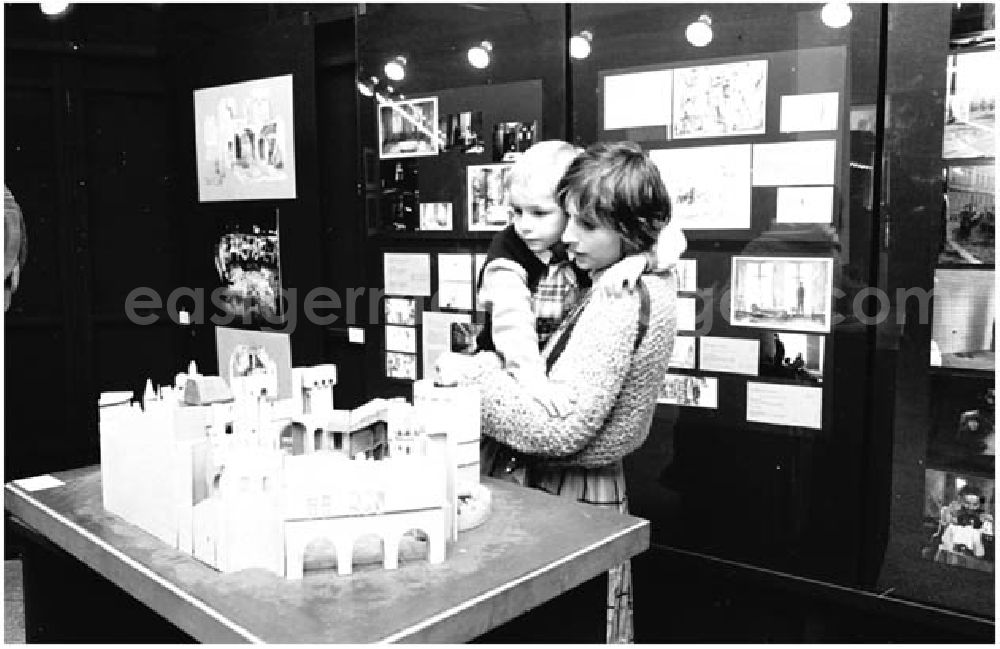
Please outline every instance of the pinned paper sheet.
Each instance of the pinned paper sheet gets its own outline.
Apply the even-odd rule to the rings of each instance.
[[[18,487],[30,492],[38,491],[55,487],[62,486],[64,483],[50,475],[42,475],[13,481]]]

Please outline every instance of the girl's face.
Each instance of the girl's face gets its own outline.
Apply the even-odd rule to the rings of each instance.
[[[581,269],[592,271],[600,270],[615,263],[623,258],[622,237],[617,231],[601,222],[595,216],[588,214],[580,214],[576,205],[567,205],[567,212],[569,219],[562,236],[563,240],[574,254],[576,263]]]

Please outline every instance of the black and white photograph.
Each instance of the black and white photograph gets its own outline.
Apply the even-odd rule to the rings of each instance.
[[[214,265],[223,290],[220,300],[226,314],[235,316],[236,323],[259,326],[265,324],[276,326],[281,324],[282,313],[279,235],[276,223],[262,226],[256,224],[248,225],[235,222],[226,225],[227,232],[220,237],[215,247]]]
[[[385,324],[390,325],[416,326],[416,301],[414,298],[398,297],[386,297],[384,300],[384,306]]]
[[[419,229],[422,231],[450,231],[453,227],[453,204],[449,202],[434,202],[432,203],[420,203],[420,224]]]
[[[944,265],[993,265],[995,261],[995,164],[990,164],[949,166],[946,171],[946,205],[944,229],[938,263]]]
[[[429,156],[437,155],[439,150],[438,121],[438,105],[436,96],[422,99],[396,100],[388,99],[378,105],[379,121],[380,157],[384,159]]]
[[[826,338],[820,335],[767,330],[759,333],[760,346],[759,377],[793,379],[809,384],[820,384],[823,378],[825,347]]]
[[[486,140],[484,133],[483,116],[482,111],[465,111],[463,112],[445,114],[441,116],[439,126],[442,151],[457,151],[468,154],[483,154],[485,150]]]
[[[388,231],[415,231],[420,227],[421,215],[418,170],[418,160],[405,160],[383,161],[381,165],[381,203],[378,213],[381,229]]]
[[[512,164],[490,164],[488,165],[470,165],[467,169],[467,230],[472,231],[494,231],[501,230],[508,225],[510,218],[507,195],[508,189],[507,180]]]
[[[527,122],[500,122],[494,125],[493,134],[493,162],[513,162],[517,160],[518,156],[532,146],[536,139],[537,121]]]
[[[718,379],[713,377],[675,374],[667,373],[657,398],[658,403],[711,409],[718,408]]]
[[[732,260],[732,292],[730,300],[730,325],[812,332],[829,332],[831,326],[833,259],[813,257],[744,257],[734,256]]]
[[[927,461],[933,467],[993,474],[995,469],[995,389],[992,376],[981,378],[968,376],[958,377],[934,376],[932,380],[932,400],[930,405],[933,422],[927,446]]]
[[[232,390],[238,390],[233,380],[242,380],[248,377],[269,377],[278,392],[271,398],[286,399],[292,396],[292,368],[290,336],[285,333],[226,327],[215,327],[216,345],[216,357],[220,376],[229,384]]]
[[[932,321],[930,362],[932,366],[972,370],[995,371],[995,313],[996,299],[994,270],[957,269],[936,269],[934,277],[934,290],[932,302]]]
[[[947,101],[942,156],[946,159],[991,157],[995,155],[995,107],[998,84],[995,72],[996,54],[993,48],[969,52],[956,52],[947,57]]]
[[[414,354],[417,352],[417,344],[416,329],[412,327],[389,325],[385,325],[385,347],[387,351],[393,351]]]
[[[921,550],[922,557],[941,564],[992,573],[995,571],[995,481],[991,478],[960,472],[926,469],[925,474],[925,495],[923,517],[923,526],[927,540]]]
[[[402,379],[414,381],[417,380],[416,367],[416,355],[398,352],[387,351],[385,355],[385,374],[387,378]]]

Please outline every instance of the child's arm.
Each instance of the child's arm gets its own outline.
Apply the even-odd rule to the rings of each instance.
[[[492,261],[485,267],[479,295],[480,302],[491,314],[491,333],[494,345],[504,364],[504,369],[525,382],[539,381],[545,379],[545,366],[540,354],[534,314],[531,307],[531,295],[527,285],[527,274],[524,268],[511,260],[500,258]]]
[[[668,225],[661,229],[656,242],[650,250],[629,256],[610,267],[602,275],[597,284],[617,295],[623,288],[630,291],[635,289],[639,276],[645,273],[658,273],[663,272],[676,263],[680,256],[686,249],[687,239],[676,220],[672,220]]]

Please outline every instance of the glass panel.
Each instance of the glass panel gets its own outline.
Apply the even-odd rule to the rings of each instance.
[[[640,143],[658,163],[689,242],[685,275],[694,279],[679,296],[696,314],[695,323],[682,326],[681,350],[665,380],[661,406],[646,445],[627,460],[631,510],[653,522],[653,543],[850,584],[861,583],[863,558],[878,551],[862,535],[862,513],[847,503],[863,503],[862,477],[867,469],[858,451],[864,439],[870,321],[863,288],[874,283],[872,261],[875,233],[872,204],[881,9],[857,4],[847,26],[826,26],[819,5],[708,4],[634,5],[573,4],[570,33],[589,32],[590,56],[571,60],[573,137],[578,144],[629,139]]]

